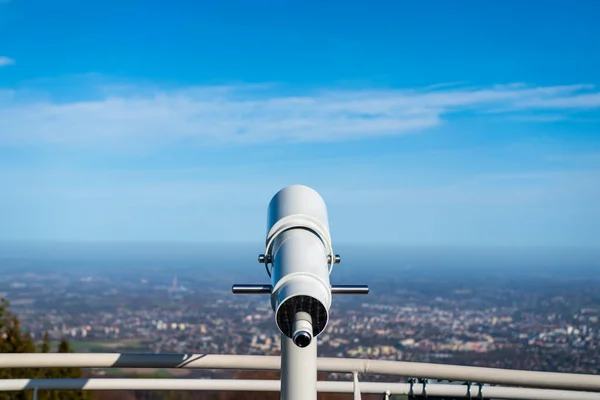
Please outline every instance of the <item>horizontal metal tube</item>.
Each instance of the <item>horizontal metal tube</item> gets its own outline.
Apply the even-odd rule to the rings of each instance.
[[[332,358],[318,357],[317,362],[318,370],[324,372],[337,372],[390,375],[506,385],[555,389],[579,390],[600,392],[600,376],[596,375],[529,371],[412,362],[342,358]],[[205,369],[266,370],[279,370],[281,363],[279,356],[224,355],[202,354],[130,354],[108,353],[73,353],[69,354],[43,353],[22,353],[20,354],[0,354],[0,368],[38,368],[61,367],[100,368],[180,368]]]
[[[332,294],[369,294],[369,289],[367,285],[332,285],[331,290]]]
[[[281,388],[280,380],[248,380],[226,379],[158,379],[136,378],[99,378],[83,379],[6,379],[0,380],[0,391],[20,391],[37,389],[42,390],[183,390],[226,391],[255,391],[278,392]],[[501,387],[483,387],[482,394],[484,398],[508,399],[517,400],[597,400],[599,397],[597,393],[574,391]],[[425,391],[422,384],[415,384],[412,388],[413,395],[469,397],[468,388],[464,385],[436,384],[428,384]],[[400,383],[359,382],[360,392],[364,394],[382,394],[387,392],[393,395],[406,395],[411,394],[411,384]],[[342,393],[353,393],[353,382],[317,381],[317,392]],[[475,399],[478,395],[478,388],[472,386],[470,396]]]
[[[236,284],[232,286],[232,293],[237,294],[270,294],[272,290],[272,286],[268,284]],[[367,285],[331,285],[331,294],[369,294],[369,289]]]
[[[272,285],[268,284],[263,285],[259,284],[236,284],[232,286],[232,293],[237,294],[271,294]]]

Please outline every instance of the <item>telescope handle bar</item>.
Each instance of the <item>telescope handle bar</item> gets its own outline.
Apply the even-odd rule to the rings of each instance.
[[[270,294],[272,290],[272,285],[266,284],[234,284],[232,287],[232,294]],[[331,294],[369,294],[369,289],[367,285],[331,285]]]

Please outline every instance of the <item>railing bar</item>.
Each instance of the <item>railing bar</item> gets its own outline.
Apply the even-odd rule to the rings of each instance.
[[[0,391],[17,391],[32,390],[36,387],[40,390],[186,390],[221,391],[256,391],[275,392],[280,391],[280,380],[197,379],[157,379],[135,378],[130,379],[116,378],[92,378],[88,379],[7,379],[0,380]],[[589,392],[491,386],[484,388],[484,397],[489,398],[515,400],[532,400],[599,400],[600,394]],[[361,382],[361,393],[372,394],[409,395],[410,385],[401,383]],[[463,385],[437,384],[427,384],[427,396],[440,396],[467,397],[467,388]],[[339,393],[354,393],[354,382],[317,381],[317,388],[318,392]],[[417,385],[413,387],[414,395],[423,395],[423,385]]]
[[[406,376],[417,376],[423,378],[469,382],[480,382],[494,384],[567,390],[600,391],[600,376],[594,375],[529,371],[437,364],[395,361],[318,357],[317,362],[318,371],[329,372],[371,374]],[[280,357],[276,356],[194,354],[149,354],[85,353],[66,354],[46,353],[21,353],[19,354],[0,354],[0,368],[38,368],[61,367],[98,368],[180,368],[205,369],[259,370],[280,370]]]

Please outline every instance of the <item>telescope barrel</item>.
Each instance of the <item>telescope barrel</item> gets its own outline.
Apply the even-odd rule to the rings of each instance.
[[[298,313],[306,313],[311,317],[312,336],[317,337],[325,328],[328,322],[331,299],[331,287],[329,279],[330,268],[335,255],[332,250],[326,206],[323,200],[317,192],[305,186],[295,185],[282,189],[274,196],[269,205],[266,247],[265,256],[272,262],[271,275],[272,280],[271,305],[275,313],[277,326],[284,335],[293,339],[295,321]]]

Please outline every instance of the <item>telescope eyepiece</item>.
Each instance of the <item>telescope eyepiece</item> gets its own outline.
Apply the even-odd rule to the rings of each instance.
[[[310,344],[312,340],[312,336],[309,332],[305,331],[299,331],[294,334],[293,340],[296,345],[301,348],[307,347]]]
[[[298,347],[303,348],[309,346],[313,338],[313,332],[312,319],[309,313],[303,312],[297,312],[295,315],[293,326],[292,340]]]

